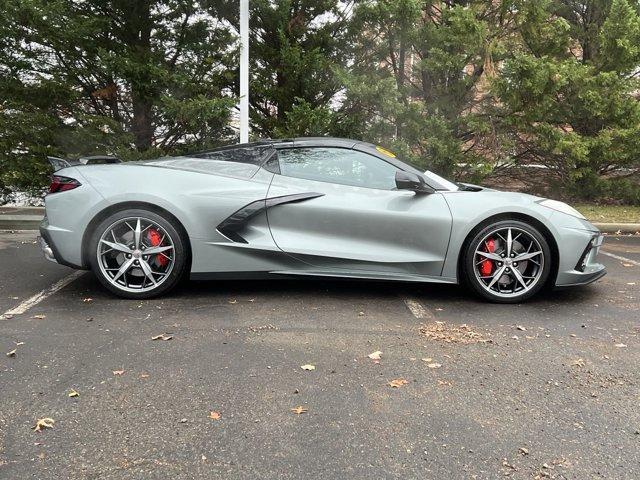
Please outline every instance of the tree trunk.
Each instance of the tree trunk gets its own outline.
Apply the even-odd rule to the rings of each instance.
[[[152,111],[153,103],[151,99],[142,95],[134,90],[132,93],[133,118],[132,127],[132,132],[135,137],[135,144],[138,151],[144,151],[152,147],[153,140],[153,135],[154,131],[153,126]]]
[[[133,116],[131,130],[134,135],[136,148],[140,151],[144,151],[152,147],[154,133],[153,108],[157,95],[156,88],[151,70],[151,37],[152,25],[150,0],[137,0],[132,2],[128,1],[123,1],[123,9],[127,14],[126,39],[131,55],[135,60],[137,65],[141,66],[135,77],[130,80],[131,91],[132,111]]]

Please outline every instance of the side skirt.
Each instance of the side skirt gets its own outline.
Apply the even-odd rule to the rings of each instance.
[[[290,279],[302,277],[316,278],[320,277],[325,278],[336,278],[360,280],[375,280],[426,283],[457,284],[457,280],[452,278],[412,275],[368,273],[352,272],[304,270],[306,271],[282,271],[260,272],[203,272],[191,273],[190,280],[258,280],[279,278],[284,279]]]

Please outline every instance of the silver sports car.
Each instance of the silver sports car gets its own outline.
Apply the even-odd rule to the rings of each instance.
[[[124,163],[108,157],[94,157],[72,161],[50,159],[56,168],[46,200],[46,215],[42,223],[40,243],[46,258],[78,269],[91,269],[106,288],[125,298],[148,298],[168,291],[188,274],[193,279],[328,277],[464,284],[480,296],[493,302],[510,303],[526,300],[547,286],[569,286],[589,284],[607,273],[596,259],[603,235],[577,211],[566,204],[521,193],[504,192],[467,184],[455,184],[429,171],[422,173],[383,148],[358,141],[328,138],[299,138],[234,145],[188,156]]]

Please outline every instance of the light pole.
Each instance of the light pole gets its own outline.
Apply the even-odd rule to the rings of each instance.
[[[248,142],[249,136],[249,0],[240,0],[240,37],[241,41],[240,64],[240,143],[244,143]]]

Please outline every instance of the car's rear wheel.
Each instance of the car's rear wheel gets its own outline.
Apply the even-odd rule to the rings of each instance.
[[[180,233],[180,228],[173,219],[145,209],[126,209],[115,213],[103,220],[94,230],[89,245],[91,267],[101,284],[114,293],[124,298],[141,299],[154,297],[170,290],[182,279],[187,267],[187,242]]]
[[[532,297],[544,287],[549,277],[552,265],[552,258],[549,245],[544,236],[533,226],[517,220],[506,220],[491,224],[481,229],[468,244],[464,253],[463,275],[466,282],[475,293],[488,300],[498,303],[517,303]]]

